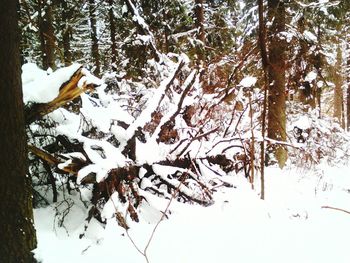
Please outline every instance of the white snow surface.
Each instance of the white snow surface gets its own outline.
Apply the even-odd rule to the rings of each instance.
[[[259,199],[259,178],[255,179],[256,184],[254,190],[243,175],[227,175],[217,166],[207,167],[209,163],[197,162],[202,178],[195,173],[188,174],[197,180],[217,182],[219,186],[224,182],[232,184],[232,188],[215,187],[214,204],[208,207],[180,203],[172,199],[166,217],[157,228],[147,251],[148,262],[155,263],[237,262],[242,263],[269,262],[306,263],[350,262],[350,254],[347,243],[350,232],[350,215],[341,211],[322,207],[330,206],[350,211],[350,178],[347,167],[318,166],[311,170],[291,168],[283,170],[276,168],[266,168],[266,201]],[[118,261],[128,263],[146,262],[145,257],[138,252],[135,245],[143,252],[156,226],[170,201],[156,196],[142,189],[153,186],[152,177],[146,178],[146,169],[142,168],[138,178],[134,183],[141,183],[139,194],[144,197],[137,211],[141,222],[135,224],[128,215],[125,220],[130,227],[128,234],[117,223],[115,217],[116,209],[125,215],[128,207],[119,201],[118,193],[111,193],[111,197],[102,209],[102,217],[108,221],[105,226],[94,219],[87,223],[91,192],[89,187],[80,187],[78,192],[60,193],[58,202],[44,208],[35,209],[34,213],[38,239],[38,247],[34,252],[39,261],[45,263],[78,262],[90,263]],[[100,100],[86,94],[82,94],[82,107],[79,115],[61,108],[48,115],[57,123],[56,132],[82,142],[91,163],[79,171],[77,180],[79,184],[89,173],[95,173],[97,182],[103,181],[111,169],[128,166],[133,163],[121,153],[126,143],[134,134],[136,130],[146,124],[164,96],[166,88],[176,70],[174,63],[168,75],[163,78],[158,88],[149,91],[145,108],[139,116],[133,118],[113,96],[105,94],[102,82],[84,70],[85,77],[80,81],[79,86],[86,82],[91,82],[102,86],[95,88]],[[48,74],[33,64],[23,65],[23,81],[26,101],[45,102],[52,100],[58,93],[58,88],[81,66],[77,65]],[[136,141],[136,164],[151,164],[154,172],[169,184],[179,186],[182,192],[200,199],[189,184],[179,185],[179,181],[174,179],[174,173],[185,170],[153,163],[159,160],[165,160],[170,150],[168,145],[158,144],[155,136],[147,138],[147,143]],[[206,157],[207,153],[213,155],[223,153],[227,145],[210,133],[208,142],[194,141],[189,148],[191,157]],[[119,147],[104,139],[97,140],[82,136],[85,122],[94,126],[99,131],[113,134],[120,143]],[[176,111],[180,95],[174,94],[164,111],[166,120]],[[288,125],[305,129],[315,124],[306,114]],[[257,78],[249,76],[241,80],[240,87],[253,87]],[[69,153],[64,157],[86,159],[81,153]],[[185,97],[184,106],[194,102],[193,95]],[[233,147],[224,154],[234,156],[238,149]],[[326,133],[327,129],[320,119],[318,129]],[[117,124],[118,120],[130,125],[126,130]],[[183,85],[197,77],[193,71]],[[63,168],[72,162],[70,159],[58,166]],[[240,90],[236,98],[243,100],[244,93]],[[165,188],[159,188],[160,192],[167,194]],[[181,119],[176,118],[177,125],[181,125]],[[162,121],[154,134],[158,134]],[[313,80],[315,76],[310,73],[309,79]],[[233,146],[236,141],[231,137]]]
[[[317,43],[318,41],[317,37],[311,32],[306,30],[303,32],[303,35],[306,39],[308,41]]]
[[[303,115],[299,115],[301,116],[297,119],[298,120],[294,122],[291,124],[299,128],[304,130],[309,128],[313,125],[311,125],[311,120],[307,117],[309,116]]]
[[[305,78],[306,81],[311,82],[317,78],[317,72],[313,71],[309,72]]]
[[[240,83],[240,85],[246,88],[248,88],[254,86],[257,80],[257,78],[256,77],[248,76],[244,78],[243,78]]]
[[[263,262],[274,263],[327,263],[331,262],[344,263],[350,262],[350,253],[348,247],[348,238],[350,234],[350,215],[343,212],[321,207],[330,206],[350,210],[350,179],[347,167],[334,168],[322,166],[314,170],[281,170],[277,168],[267,168],[266,173],[266,201],[259,200],[258,190],[252,190],[250,185],[244,177],[238,176],[229,177],[234,188],[219,189],[214,196],[216,201],[214,205],[205,208],[199,206],[182,204],[172,200],[169,217],[160,223],[147,251],[149,262],[154,263],[232,262],[247,263]],[[108,219],[105,228],[97,221],[93,219],[83,237],[79,240],[79,235],[84,233],[84,220],[87,216],[85,207],[78,199],[87,194],[83,191],[79,194],[68,196],[76,202],[64,219],[64,227],[58,227],[59,215],[55,218],[57,211],[61,211],[64,207],[54,204],[46,208],[35,209],[34,213],[38,239],[38,247],[35,251],[36,257],[44,263],[79,262],[90,263],[115,261],[129,263],[146,262],[145,258],[138,252],[121,227],[117,223],[114,217],[114,204],[109,201],[104,208],[103,215]],[[140,223],[135,223],[126,218],[130,228],[129,235],[138,247],[143,251],[157,222],[161,217],[159,210],[164,211],[169,201],[155,197],[147,192],[140,192],[146,199],[138,209],[140,216]],[[117,194],[112,196],[114,202],[118,202]]]

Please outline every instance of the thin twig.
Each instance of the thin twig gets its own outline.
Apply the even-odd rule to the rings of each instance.
[[[251,97],[252,95],[252,91],[249,91],[248,97],[249,99],[249,106],[250,110],[249,114],[250,118],[251,137],[250,154],[250,162],[251,168],[250,181],[252,189],[254,189],[254,172],[255,152],[255,140],[253,122],[253,110]]]
[[[350,211],[349,211],[339,208],[328,206],[324,206],[320,207],[323,208],[335,210],[340,211],[345,213],[350,214]]]

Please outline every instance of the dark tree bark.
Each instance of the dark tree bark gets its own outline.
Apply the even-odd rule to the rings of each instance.
[[[195,26],[197,30],[197,39],[202,42],[202,46],[201,44],[197,49],[197,53],[199,61],[203,61],[205,57],[204,50],[205,42],[205,38],[204,19],[204,1],[202,0],[195,0]]]
[[[48,67],[47,59],[46,54],[46,45],[43,27],[44,23],[44,19],[43,18],[40,10],[43,8],[41,1],[38,1],[37,9],[38,15],[37,20],[38,18],[39,35],[40,43],[41,55],[42,65],[43,69],[47,69]]]
[[[64,60],[65,66],[68,66],[72,64],[72,55],[70,42],[72,33],[72,27],[69,23],[69,19],[71,18],[71,12],[72,12],[69,8],[68,4],[66,0],[60,0],[61,7],[62,11],[61,16],[62,14],[62,22],[63,20],[61,31],[62,29],[62,42],[64,51]]]
[[[93,73],[98,76],[100,76],[100,60],[99,47],[97,35],[96,21],[95,8],[95,0],[89,0],[89,15],[91,30],[91,34],[92,46],[91,51],[95,66],[94,72]]]
[[[286,45],[285,40],[281,38],[279,34],[285,31],[285,18],[286,14],[283,0],[268,0],[268,18],[272,23],[269,32],[269,41],[270,43],[268,52],[269,54],[269,84],[268,107],[268,137],[274,140],[281,141],[286,141],[286,116],[285,112],[286,106],[285,83],[285,74],[286,60],[285,55]],[[277,161],[281,168],[284,166],[287,159],[287,153],[284,147],[275,145],[272,150]]]
[[[117,48],[116,39],[116,29],[114,11],[113,13],[114,0],[108,0],[109,6],[109,16],[110,28],[111,46],[111,56],[112,68],[115,69],[116,65]]]
[[[347,61],[347,69],[348,67],[347,80],[348,85],[347,88],[347,94],[346,103],[347,111],[346,109],[347,119],[347,130],[350,131],[350,56],[348,56]],[[348,41],[347,47],[348,45],[348,52],[350,52],[350,38]]]
[[[268,70],[270,64],[267,52],[266,37],[266,27],[264,15],[264,7],[263,0],[258,0],[259,27],[259,31],[258,40],[259,46],[262,62],[264,77],[264,94],[261,125],[262,123],[262,137],[263,139],[261,143],[260,168],[261,177],[260,184],[261,189],[260,198],[264,200],[265,198],[265,144],[266,124],[267,102],[268,80],[268,76],[269,68]]]
[[[342,113],[343,109],[342,104],[343,106],[343,96],[342,85],[343,83],[341,71],[342,63],[342,52],[340,47],[340,43],[338,43],[337,52],[337,60],[335,65],[332,69],[331,71],[333,79],[335,85],[334,92],[334,108],[333,117],[334,117],[338,120],[339,124],[343,126],[343,128],[345,128],[343,125]]]
[[[1,4],[7,8],[0,8],[0,96],[1,100],[0,107],[0,121],[1,125],[0,134],[0,229],[1,236],[0,249],[0,262],[21,262],[25,263],[34,261],[31,251],[36,247],[36,243],[35,230],[33,224],[33,216],[30,179],[26,176],[27,168],[26,140],[23,111],[20,70],[19,37],[17,19],[17,8],[18,2],[13,0],[3,0]]]
[[[46,43],[46,52],[48,67],[49,67],[54,70],[56,69],[56,63],[55,65],[56,56],[55,58],[56,40],[53,25],[53,15],[52,4],[48,4],[45,14],[44,19],[44,31]]]
[[[162,13],[164,25],[164,49],[163,49],[165,53],[168,53],[169,51],[169,25],[167,23],[168,19],[168,15],[165,6],[166,8],[166,0],[162,0],[161,5],[162,3]]]
[[[300,48],[296,58],[296,72],[294,78],[299,101],[306,105],[310,105],[311,109],[316,107],[316,99],[315,88],[312,83],[305,81],[306,74],[312,70],[313,66],[312,62],[308,61],[307,54],[309,48],[307,43],[304,38],[299,38],[299,44]],[[299,20],[297,25],[299,32],[305,32],[305,25],[306,21],[303,15]],[[309,109],[305,108],[305,112]]]
[[[39,35],[41,46],[42,58],[43,64],[43,68],[46,69],[50,68],[54,70],[56,69],[55,58],[56,40],[54,32],[53,23],[53,12],[51,4],[45,3],[47,2],[38,1],[38,13]],[[45,9],[45,13],[42,18],[41,13]]]

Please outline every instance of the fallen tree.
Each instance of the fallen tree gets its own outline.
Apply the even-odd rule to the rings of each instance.
[[[141,194],[145,191],[165,199],[174,198],[179,201],[207,206],[214,202],[214,193],[221,187],[233,187],[227,175],[245,170],[250,164],[250,154],[245,152],[245,144],[249,145],[249,139],[243,139],[235,134],[245,112],[235,110],[235,104],[222,104],[221,99],[210,94],[206,95],[201,91],[200,74],[197,70],[189,70],[187,58],[179,56],[177,62],[169,61],[163,77],[153,89],[142,89],[136,94],[129,90],[135,83],[125,80],[118,83],[119,90],[112,90],[107,83],[82,81],[86,71],[80,68],[70,76],[68,81],[62,83],[56,98],[46,103],[28,103],[26,110],[26,118],[29,131],[30,143],[28,147],[32,166],[43,166],[34,171],[46,171],[49,179],[47,184],[54,193],[53,201],[57,200],[56,180],[65,181],[69,192],[73,183],[76,190],[87,185],[92,185],[91,205],[88,220],[94,217],[103,222],[102,211],[105,203],[115,195],[122,205],[118,215],[127,215],[133,220],[138,221],[138,206],[147,199]],[[78,97],[80,96],[79,109],[74,111],[64,109],[65,105]],[[121,220],[117,220],[125,229],[128,225]]]

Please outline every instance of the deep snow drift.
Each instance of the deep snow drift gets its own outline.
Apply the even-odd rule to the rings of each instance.
[[[236,176],[232,177],[234,188],[221,189],[215,194],[216,204],[205,208],[193,205],[185,205],[172,201],[169,209],[168,218],[161,222],[147,251],[148,260],[153,263],[220,262],[288,262],[309,263],[350,262],[350,254],[347,241],[350,234],[350,215],[344,212],[322,207],[329,206],[350,210],[350,179],[347,168],[332,168],[324,166],[314,170],[281,170],[277,168],[266,169],[266,200],[262,201],[244,177]],[[62,228],[57,227],[64,205],[53,204],[49,207],[35,210],[35,222],[39,242],[35,255],[44,262],[123,262],[127,263],[146,262],[145,258],[138,252],[122,228],[117,223],[113,215],[113,205],[107,202],[104,211],[108,220],[105,228],[96,221],[92,221],[83,238],[78,238],[84,231],[83,219],[87,216],[77,201],[66,216]],[[141,223],[129,222],[131,228],[128,233],[140,250],[144,250],[153,230],[161,215],[155,210],[150,209],[149,203],[163,211],[169,202],[144,193],[147,200],[141,207]],[[79,199],[78,195],[69,197]]]

